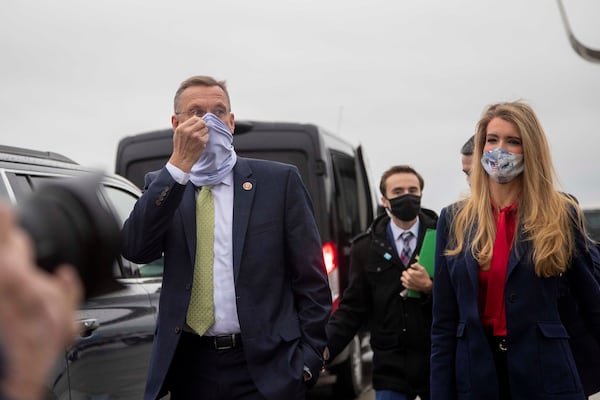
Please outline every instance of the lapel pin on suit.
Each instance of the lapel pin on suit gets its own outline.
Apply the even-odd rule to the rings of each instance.
[[[242,188],[247,191],[252,190],[253,186],[253,184],[252,183],[247,181],[243,183]]]

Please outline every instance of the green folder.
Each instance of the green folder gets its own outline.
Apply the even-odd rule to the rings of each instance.
[[[436,242],[436,229],[427,229],[425,233],[418,260],[418,263],[422,265],[426,270],[431,278],[433,277],[434,271],[434,265]],[[421,292],[409,290],[407,292],[407,297],[419,298],[421,296]]]

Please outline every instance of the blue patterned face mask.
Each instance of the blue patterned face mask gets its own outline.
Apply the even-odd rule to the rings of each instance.
[[[190,179],[196,186],[213,185],[221,182],[224,178],[232,169],[236,162],[237,157],[233,147],[233,139],[232,134],[227,126],[215,115],[211,113],[207,113],[201,118],[205,121],[209,131],[209,139],[204,153],[194,165],[191,170],[190,175]]]
[[[489,151],[484,151],[481,160],[481,164],[489,176],[499,183],[507,183],[511,181],[522,173],[524,169],[523,155],[509,152],[500,148]]]

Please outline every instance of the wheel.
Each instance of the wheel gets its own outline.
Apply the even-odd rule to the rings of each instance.
[[[348,358],[342,363],[335,367],[334,372],[336,376],[336,381],[333,388],[334,398],[339,400],[348,399],[354,399],[364,391],[366,384],[364,376],[362,354],[360,337],[356,335],[350,345],[350,350]]]

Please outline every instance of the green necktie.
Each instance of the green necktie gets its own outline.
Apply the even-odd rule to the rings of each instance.
[[[196,204],[196,222],[197,226],[196,249],[195,267],[190,302],[187,313],[187,323],[198,335],[203,335],[214,322],[213,279],[214,249],[214,202],[211,190],[212,186],[203,186],[198,196]]]

